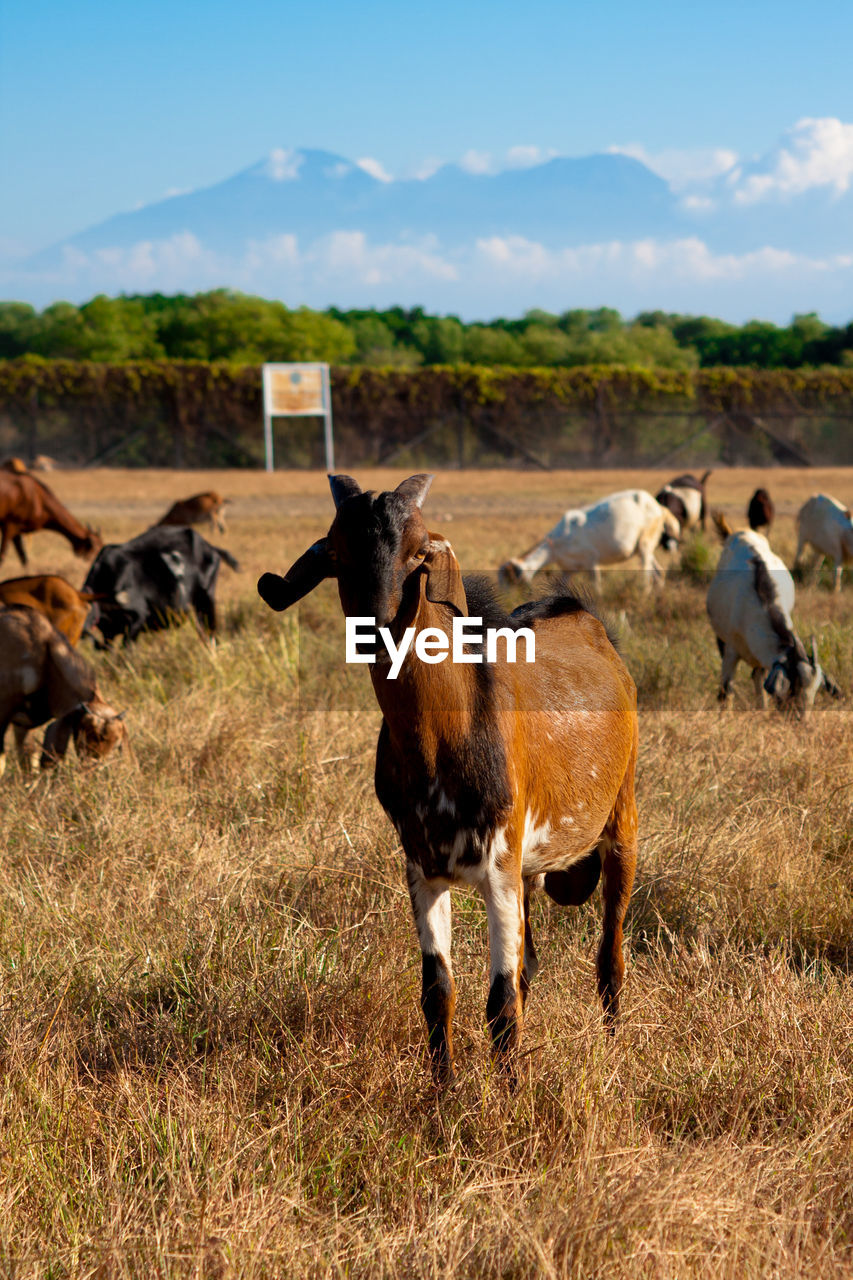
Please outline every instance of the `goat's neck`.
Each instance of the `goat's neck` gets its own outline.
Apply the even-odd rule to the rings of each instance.
[[[552,547],[549,539],[546,539],[518,558],[518,562],[526,573],[531,575],[548,564],[552,557]]]
[[[475,705],[476,687],[476,666],[453,663],[451,651],[440,663],[426,664],[416,656],[413,641],[396,679],[389,679],[389,665],[371,666],[371,676],[377,698],[393,742],[400,750],[415,751],[428,762],[434,759],[439,744],[452,742],[467,733]],[[417,633],[429,627],[438,628],[445,633],[452,649],[452,628],[455,611],[446,605],[422,599],[411,625]]]
[[[87,540],[87,530],[68,512],[57,505],[56,509],[50,510],[44,527],[65,536],[73,544],[84,545]]]

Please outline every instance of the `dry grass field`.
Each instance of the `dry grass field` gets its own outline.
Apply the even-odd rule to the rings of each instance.
[[[212,486],[229,496],[227,545],[244,569],[221,574],[222,638],[213,657],[188,626],[93,659],[106,697],[127,710],[136,757],[85,771],[73,760],[34,781],[7,767],[0,844],[0,1276],[34,1277],[606,1277],[839,1277],[853,1275],[853,582],[836,598],[822,580],[799,587],[797,620],[848,697],[839,705],[820,697],[809,725],[751,708],[752,684],[740,668],[734,708],[721,716],[715,700],[720,660],[705,615],[701,566],[719,554],[713,537],[648,601],[631,570],[607,573],[603,589],[640,694],[640,861],[626,944],[628,974],[618,1035],[603,1035],[594,977],[599,901],[564,911],[542,896],[533,911],[541,968],[529,1000],[519,1087],[512,1095],[490,1070],[484,1017],[487,977],[485,910],[471,892],[453,896],[460,1083],[438,1101],[428,1083],[419,996],[420,966],[396,834],[373,797],[372,764],[379,718],[365,671],[345,673],[336,591],[326,582],[294,615],[272,615],[254,593],[259,572],[283,569],[328,526],[332,510],[325,477],[315,474],[101,472],[46,476],[64,502],[115,542],[142,530],[175,499]],[[429,525],[449,535],[466,569],[489,569],[541,537],[565,507],[632,484],[657,488],[661,473],[455,473],[438,475],[426,507]],[[779,511],[770,542],[790,563],[795,510],[815,490],[853,499],[853,471],[736,471],[713,475],[709,495],[739,527],[756,484],[769,486]],[[53,534],[32,538],[33,571],[60,571],[79,585],[86,569]],[[364,487],[392,487],[403,472],[358,473]]]

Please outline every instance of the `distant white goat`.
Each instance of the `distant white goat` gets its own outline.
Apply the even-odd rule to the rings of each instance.
[[[722,659],[719,701],[726,702],[737,663],[742,660],[752,668],[752,677],[759,707],[766,705],[765,692],[774,696],[779,704],[791,703],[804,718],[812,708],[817,690],[823,686],[832,696],[841,696],[838,687],[820,668],[814,638],[810,658],[795,631],[791,617],[795,596],[793,579],[781,559],[772,552],[765,537],[753,531],[741,531],[728,537],[707,595],[707,609]]]
[[[549,565],[568,572],[590,571],[597,588],[601,588],[599,566],[623,562],[638,554],[646,575],[646,587],[650,587],[652,577],[661,582],[665,573],[655,558],[655,551],[663,535],[676,542],[680,539],[679,521],[645,490],[628,490],[615,493],[597,503],[568,511],[542,541],[520,557],[508,560],[499,570],[499,579],[504,585],[521,581],[530,582],[536,572]]]
[[[835,591],[840,591],[844,564],[853,561],[853,518],[851,510],[826,494],[813,495],[798,512],[798,542],[794,565],[795,569],[799,567],[800,558],[807,542],[818,552],[813,564],[816,569],[826,556],[833,560],[835,568]]]
[[[664,485],[655,496],[658,502],[672,512],[684,532],[701,526],[704,532],[706,525],[706,483],[712,472],[708,470],[698,479],[691,474],[683,474]]]

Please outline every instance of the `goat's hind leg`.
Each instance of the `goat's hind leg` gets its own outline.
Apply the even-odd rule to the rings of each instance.
[[[407,859],[407,879],[415,922],[422,954],[422,983],[421,1006],[427,1025],[430,1061],[433,1077],[438,1085],[447,1085],[453,1081],[453,1055],[452,1022],[456,999],[455,985],[451,965],[451,906],[449,885],[446,880],[427,879],[419,865]]]
[[[523,895],[524,925],[524,940],[523,961],[520,980],[520,988],[523,1009],[525,1005],[531,984],[538,972],[539,962],[532,935],[530,920],[530,902],[532,890],[536,884],[538,877],[525,877]]]
[[[618,1015],[619,995],[624,980],[623,925],[630,901],[637,860],[637,811],[634,793],[635,748],[612,812],[598,846],[602,861],[603,889],[603,932],[597,958],[598,991],[602,1001],[607,1029],[612,1032]]]

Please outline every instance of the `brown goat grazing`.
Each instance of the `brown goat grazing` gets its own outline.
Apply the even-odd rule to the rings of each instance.
[[[80,592],[63,578],[57,575],[36,575],[0,581],[0,605],[18,604],[32,608],[41,613],[66,637],[73,647],[78,644],[95,597],[92,593]]]
[[[185,526],[209,522],[213,528],[223,535],[226,531],[225,522],[222,508],[230,501],[214,491],[207,491],[184,500],[176,502],[156,524],[161,525],[172,525]]]
[[[747,510],[747,517],[750,529],[757,532],[765,528],[769,528],[773,521],[775,514],[775,507],[766,489],[758,488],[751,497]]]
[[[100,758],[125,741],[127,735],[123,720],[102,698],[90,667],[40,612],[21,606],[11,606],[0,610],[0,774],[5,767],[4,740],[9,723],[13,724],[20,760],[26,765],[26,740],[29,730],[54,719],[45,735],[41,764],[45,768],[64,756],[71,736],[80,758]]]
[[[540,886],[560,905],[584,903],[603,874],[603,933],[597,959],[598,986],[608,1027],[614,1023],[623,979],[622,930],[636,866],[637,830],[634,779],[638,740],[635,685],[601,624],[584,602],[572,596],[551,596],[504,614],[486,583],[463,578],[449,542],[427,530],[420,510],[433,477],[415,474],[391,492],[365,492],[348,476],[329,477],[337,511],[329,532],[296,561],[284,577],[266,572],[257,585],[262,598],[275,610],[287,609],[325,578],[334,576],[347,619],[373,619],[387,648],[397,646],[394,662],[366,657],[383,718],[377,749],[375,783],[378,797],[398,832],[405,852],[407,880],[422,954],[422,999],[432,1071],[439,1084],[453,1076],[452,1020],[456,996],[451,964],[450,884],[459,881],[478,887],[488,914],[491,977],[486,1010],[494,1056],[512,1081],[527,991],[538,965],[531,932],[529,894]],[[484,619],[490,629],[484,655],[481,635],[463,637],[457,650],[457,631],[466,627],[482,632]],[[518,641],[525,640],[527,662],[513,662]],[[450,632],[454,639],[453,661],[435,657],[437,645],[447,657]]]
[[[95,530],[81,524],[59,501],[47,485],[29,474],[12,473],[0,468],[0,524],[2,531],[0,542],[0,563],[4,559],[10,540],[14,544],[22,566],[28,563],[21,535],[47,529],[62,534],[71,544],[76,555],[86,558],[92,556],[103,545],[100,536]]]

